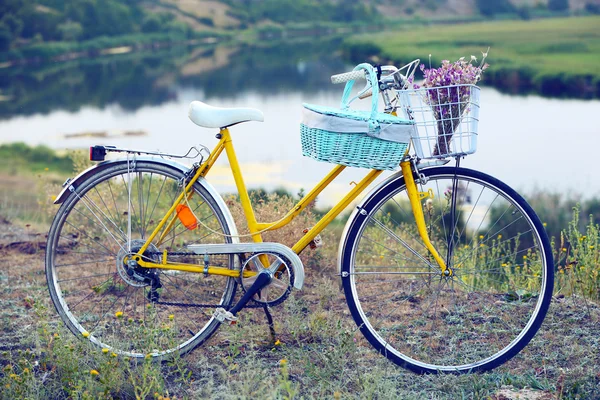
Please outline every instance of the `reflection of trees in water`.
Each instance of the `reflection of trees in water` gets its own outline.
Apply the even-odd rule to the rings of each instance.
[[[338,41],[312,43],[290,43],[267,48],[243,47],[229,55],[229,60],[222,66],[203,63],[198,72],[182,74],[181,70],[188,64],[213,57],[213,50],[209,49],[202,51],[181,47],[159,52],[76,60],[70,62],[8,68],[0,76],[0,94],[10,97],[10,101],[0,102],[0,118],[7,118],[14,115],[29,115],[37,113],[47,113],[58,109],[75,111],[84,106],[104,107],[111,104],[116,104],[128,110],[135,110],[145,105],[158,105],[177,97],[177,87],[191,87],[201,89],[207,97],[232,97],[246,90],[267,94],[280,92],[292,89],[306,92],[317,91],[330,86],[329,78],[332,74],[342,72],[346,65],[334,54],[339,45]]]
[[[180,83],[185,86],[189,86],[203,90],[206,98],[217,97],[235,97],[239,92],[252,91],[267,95],[293,90],[305,93],[317,92],[325,89],[332,88],[330,80],[331,75],[345,71],[348,67],[339,57],[336,51],[339,47],[339,41],[301,43],[290,43],[272,47],[246,47],[233,54],[226,68],[216,69],[200,74],[181,78]],[[343,88],[339,87],[340,94]]]
[[[11,100],[0,103],[0,117],[6,118],[15,115],[28,115],[38,113],[46,113],[59,109],[75,111],[84,106],[104,107],[110,104],[117,104],[126,109],[133,110],[148,104],[160,104],[174,97],[175,93],[172,89],[156,85],[157,80],[173,67],[172,57],[163,55],[144,55],[80,60],[58,64],[47,64],[6,69],[0,79],[0,91],[5,95],[11,96]]]

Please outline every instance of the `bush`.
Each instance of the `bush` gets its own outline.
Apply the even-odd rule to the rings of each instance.
[[[558,12],[565,11],[569,10],[569,0],[549,0],[548,3],[548,9],[552,11],[556,11]]]

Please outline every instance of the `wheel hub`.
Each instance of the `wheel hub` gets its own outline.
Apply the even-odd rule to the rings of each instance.
[[[146,268],[141,267],[132,257],[134,255],[140,250],[146,241],[142,239],[136,239],[131,241],[131,251],[127,251],[125,246],[121,249],[117,255],[116,263],[118,273],[125,282],[131,286],[136,287],[142,287],[151,285],[156,278],[156,271]],[[153,255],[143,257],[157,263],[158,257],[154,254],[159,253],[158,249],[154,244],[150,244],[147,250],[148,253],[154,253]]]

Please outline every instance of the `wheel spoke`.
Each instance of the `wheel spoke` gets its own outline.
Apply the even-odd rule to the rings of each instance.
[[[133,357],[144,358],[148,353],[164,359],[173,354],[186,352],[207,340],[220,325],[214,321],[211,311],[192,305],[208,303],[228,307],[232,302],[236,285],[234,278],[209,276],[205,278],[200,274],[190,272],[150,269],[125,262],[129,249],[136,253],[146,241],[146,235],[155,230],[180,193],[180,182],[183,178],[182,172],[166,164],[137,160],[134,167],[130,161],[98,168],[85,182],[78,182],[76,189],[65,201],[50,230],[46,263],[46,271],[51,297],[60,315],[71,331],[80,337],[86,331],[93,335],[93,343]],[[161,244],[158,235],[141,256],[145,261],[157,263],[165,250],[182,263],[202,264],[201,257],[188,253],[187,246],[200,240],[231,242],[231,238],[197,230],[190,231],[177,222]],[[201,221],[219,232],[228,233],[230,228],[219,205],[222,200],[214,198],[197,182],[187,203]],[[211,261],[211,265],[219,265],[224,268],[234,268],[233,257],[220,256]]]
[[[516,354],[531,338],[525,331],[536,332],[547,310],[552,291],[553,269],[549,242],[537,218],[522,198],[504,184],[481,173],[460,168],[440,167],[422,170],[427,177],[418,184],[421,192],[433,191],[434,197],[423,202],[426,230],[431,242],[450,268],[447,276],[443,275],[417,231],[402,177],[392,179],[360,205],[369,218],[356,217],[348,222],[346,247],[342,252],[342,281],[352,316],[370,343],[388,358],[417,372],[464,372],[494,368]]]

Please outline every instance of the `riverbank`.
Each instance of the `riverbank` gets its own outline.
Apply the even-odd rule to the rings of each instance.
[[[345,57],[355,63],[374,58],[379,62],[401,65],[418,58],[426,65],[438,66],[443,59],[455,60],[461,57],[474,55],[480,58],[481,52],[491,47],[488,60],[490,67],[485,73],[484,84],[491,85],[509,93],[522,94],[533,92],[546,96],[559,97],[591,98],[600,96],[600,43],[600,16],[543,19],[532,21],[497,21],[440,26],[426,26],[396,29],[375,34],[353,36],[345,41],[343,46]]]

